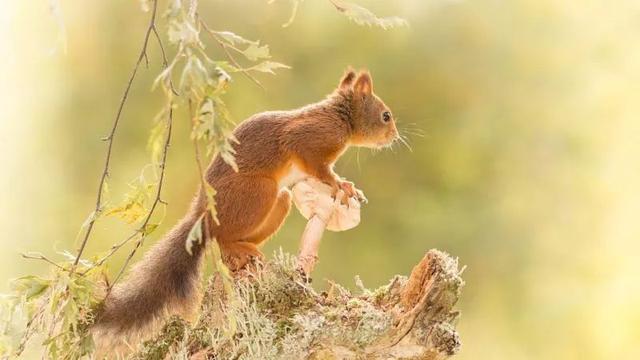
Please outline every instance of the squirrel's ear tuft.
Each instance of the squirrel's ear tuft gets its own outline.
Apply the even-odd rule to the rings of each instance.
[[[371,76],[368,71],[362,71],[358,76],[355,82],[354,87],[354,92],[360,93],[364,95],[368,95],[372,94],[373,90],[373,84]]]
[[[341,80],[338,88],[342,90],[345,90],[350,88],[351,87],[356,76],[356,74],[353,70],[353,69],[349,67],[345,72]]]

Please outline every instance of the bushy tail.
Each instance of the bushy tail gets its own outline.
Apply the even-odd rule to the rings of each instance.
[[[152,247],[140,262],[135,265],[126,280],[115,285],[105,300],[104,308],[97,318],[93,329],[99,343],[113,343],[117,338],[143,334],[151,329],[154,324],[168,315],[189,312],[199,299],[199,281],[201,264],[204,251],[202,246],[194,250],[191,256],[184,247],[189,233],[198,218],[195,213],[187,216],[177,225],[159,242]]]

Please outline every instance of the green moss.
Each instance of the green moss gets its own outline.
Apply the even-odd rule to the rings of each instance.
[[[251,279],[247,281],[248,291],[254,296],[256,304],[260,310],[273,315],[281,317],[292,317],[300,308],[307,309],[316,304],[316,295],[312,288],[306,283],[306,280],[298,270],[293,259],[289,255],[279,254],[274,261],[264,266],[255,279]]]
[[[182,340],[189,325],[183,320],[178,317],[173,317],[169,319],[160,332],[154,339],[145,341],[142,345],[142,349],[132,358],[138,360],[163,360],[169,352],[172,346]]]

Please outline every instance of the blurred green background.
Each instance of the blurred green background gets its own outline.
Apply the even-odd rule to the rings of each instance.
[[[259,111],[293,108],[319,100],[333,89],[346,66],[367,67],[373,73],[375,90],[399,117],[399,126],[425,135],[410,136],[413,152],[401,147],[378,153],[350,150],[337,165],[337,171],[363,189],[371,202],[363,209],[361,225],[350,232],[325,234],[314,284],[323,289],[325,277],[353,287],[353,276],[359,273],[367,287],[380,286],[396,273],[407,274],[429,248],[445,249],[467,266],[459,327],[464,345],[457,359],[640,359],[640,241],[640,3],[632,0],[605,1],[513,0],[441,1],[437,0],[357,1],[379,15],[402,15],[412,26],[388,31],[358,26],[336,12],[327,0],[304,1],[292,26],[285,28],[291,5],[283,0],[270,5],[260,0],[201,0],[201,14],[213,28],[231,31],[269,44],[275,60],[293,66],[276,76],[260,76],[265,92],[238,74],[226,99],[237,121]],[[46,274],[46,264],[20,259],[19,252],[37,250],[59,260],[58,250],[75,250],[78,230],[92,208],[105,150],[101,137],[106,135],[144,34],[148,17],[137,1],[61,1],[61,11],[66,32],[62,34],[46,0],[38,1],[3,1],[0,16],[0,213],[2,290],[8,290],[7,279],[29,273]],[[150,69],[142,69],[132,89],[115,145],[110,185],[113,202],[120,201],[130,182],[150,160],[145,146],[153,118],[162,104],[162,93],[149,90],[160,67],[159,51],[154,43],[150,51]],[[164,199],[169,202],[163,227],[144,246],[149,246],[183,214],[198,183],[186,114],[180,113],[169,157]],[[87,254],[102,253],[131,230],[116,219],[99,220]],[[305,221],[294,211],[281,231],[264,249],[268,255],[280,247],[294,253]],[[117,271],[129,249],[112,261],[110,268]],[[223,58],[218,48],[211,43],[208,50],[213,57]]]

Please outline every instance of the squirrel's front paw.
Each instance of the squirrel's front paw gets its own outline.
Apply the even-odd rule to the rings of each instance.
[[[345,194],[346,198],[354,197],[355,198],[362,203],[367,203],[368,201],[363,192],[355,187],[353,182],[347,181],[341,181],[338,183],[339,189],[341,189]]]
[[[357,198],[359,202],[363,204],[367,204],[368,203],[368,199],[366,198],[364,194],[360,189],[356,189]]]

